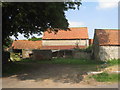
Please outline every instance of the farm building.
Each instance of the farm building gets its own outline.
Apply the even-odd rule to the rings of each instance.
[[[29,58],[29,56],[32,52],[33,49],[40,49],[42,46],[42,41],[35,41],[21,40],[15,40],[12,44],[11,48],[13,49],[13,52],[18,53],[22,53],[23,58]]]
[[[80,48],[85,48],[89,46],[89,42],[88,33],[87,27],[78,27],[76,28],[69,28],[71,29],[66,31],[62,30],[59,30],[56,34],[53,32],[49,33],[48,31],[44,32],[44,34],[42,40],[42,49],[46,49],[57,50],[67,49]]]
[[[116,29],[96,29],[95,31],[93,45],[94,49],[93,47],[93,54],[95,59],[105,61],[105,60],[114,59],[119,59],[120,57],[119,53],[120,51],[120,39],[119,41],[120,34],[120,30]]]

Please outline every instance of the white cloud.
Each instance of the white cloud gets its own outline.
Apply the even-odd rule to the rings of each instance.
[[[79,22],[69,21],[69,27],[80,27],[85,25],[84,22]]]
[[[113,0],[115,1],[111,0],[113,1],[107,0],[98,0],[98,4],[99,4],[97,7],[97,9],[106,9],[118,7],[118,0]]]

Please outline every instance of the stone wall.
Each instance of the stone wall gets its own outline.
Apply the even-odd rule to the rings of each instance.
[[[54,58],[58,57],[56,58],[73,58],[73,51],[71,50],[58,50],[60,51],[52,52],[52,57]]]
[[[77,50],[61,50],[52,52],[52,50],[22,50],[22,54],[23,58],[32,58],[34,60],[51,60],[53,58],[70,58],[85,59],[91,59],[91,53],[86,52]]]
[[[55,46],[66,45],[77,45],[88,46],[89,44],[89,40],[43,40],[42,43],[43,46],[49,46],[47,45],[51,46]]]
[[[75,51],[77,50],[73,51],[73,58],[80,59],[91,59],[91,53],[86,52],[82,51]]]
[[[93,43],[93,54],[92,52],[93,59],[98,60],[100,60],[99,53],[99,43],[98,39],[96,35],[96,34],[95,32]]]
[[[33,54],[32,59],[35,60],[51,60],[52,58],[52,51],[50,50],[32,50]]]
[[[99,55],[98,53],[100,60],[102,60],[103,61],[111,59],[120,59],[120,46],[99,46]]]
[[[61,51],[57,51],[52,53],[52,57],[61,58],[69,58],[82,59],[91,59],[91,53],[85,52],[86,51],[73,50],[59,50]]]
[[[100,58],[99,54],[100,48],[99,49],[100,46],[96,44],[94,44],[93,47],[93,54],[92,52],[93,59],[98,60],[100,60]]]

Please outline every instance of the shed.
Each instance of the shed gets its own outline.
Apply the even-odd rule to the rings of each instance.
[[[93,44],[93,55],[96,60],[100,60],[104,61],[112,59],[120,59],[120,53],[119,55],[120,51],[120,38],[119,40],[120,34],[120,30],[116,29],[95,29],[94,39]]]
[[[12,44],[12,48],[14,52],[18,53],[22,53],[22,57],[25,58],[29,58],[30,54],[31,54],[33,49],[40,49],[42,46],[42,41],[35,41],[21,40],[15,40]]]

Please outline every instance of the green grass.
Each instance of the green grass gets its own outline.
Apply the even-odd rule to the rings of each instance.
[[[12,63],[4,64],[3,67],[3,76],[6,75],[12,75],[23,70],[28,69],[26,68],[31,68],[30,63],[33,64],[33,63],[42,64],[60,64],[71,65],[75,66],[73,65],[85,65],[89,66],[87,67],[88,69],[91,64],[93,66],[100,65],[104,62],[100,62],[92,60],[79,59],[67,58],[68,59],[62,58],[57,58],[59,59],[45,60],[38,60],[26,59],[22,59],[19,61],[15,61]]]
[[[106,63],[110,66],[116,65],[120,65],[120,59],[111,59],[113,60],[108,60]]]
[[[93,60],[79,59],[74,59],[70,58],[72,59],[67,58],[69,59],[60,58],[58,59],[53,59],[53,63],[56,64],[77,64],[86,65],[90,64],[88,65],[97,64],[101,64],[103,62],[97,62]]]
[[[63,58],[56,58],[58,59],[46,60],[38,60],[24,59],[20,61],[23,62],[29,62],[34,63],[32,62],[43,64],[74,64],[87,65],[92,65],[99,64],[103,64],[103,62],[99,61],[90,60],[80,59],[66,58],[67,59]]]
[[[94,75],[90,76],[92,75],[88,76],[88,78],[94,78],[96,81],[101,82],[115,82],[120,81],[120,75],[115,73],[109,73],[105,72],[98,74]],[[119,65],[120,65],[120,60],[119,62],[120,59],[110,59],[112,60],[108,60],[106,63],[105,61],[103,65],[102,63],[98,69],[101,70],[110,66]]]
[[[110,73],[104,72],[102,73],[90,76],[87,77],[92,78],[93,78],[97,81],[102,82],[115,82],[120,81],[120,75],[115,73]],[[99,69],[103,69],[109,67],[109,66],[120,65],[120,60],[119,62],[120,59],[112,59],[110,60],[106,61],[108,62],[103,62],[105,63],[101,65]]]
[[[79,64],[81,69],[83,67],[80,65],[84,65],[83,68],[85,65],[85,70],[92,69],[90,68],[95,68],[96,70],[96,65],[99,65],[103,62],[96,62],[92,60],[86,60],[82,59],[84,60],[79,59],[75,59],[69,58],[67,59],[61,58],[57,59],[47,60],[35,60],[27,59],[23,59],[19,61],[16,61],[12,63],[4,64],[3,67],[3,76],[7,76],[17,74],[15,73],[23,72],[21,71],[26,70],[32,68],[31,66],[33,63],[42,64],[59,64],[63,65],[62,64],[69,65],[78,66]]]
[[[105,72],[102,73],[90,76],[89,78],[94,78],[96,81],[101,82],[115,82],[120,81],[120,75],[118,74],[112,73],[114,74],[109,74]]]
[[[12,63],[7,64],[3,65],[3,74],[10,75],[8,74],[13,74],[17,72],[19,72],[25,69],[31,67],[27,64],[29,63],[33,64],[31,63],[46,64],[59,64],[74,65],[85,65],[89,66],[87,67],[88,69],[90,65],[97,67],[95,66],[101,66],[99,68],[103,67],[104,69],[106,65],[104,65],[105,62],[92,60],[78,59],[68,58],[64,59],[66,58],[56,58],[58,59],[46,60],[38,60],[26,59],[22,59],[18,61],[15,61]],[[109,65],[114,65],[118,64],[118,60],[112,60],[107,62],[106,63]],[[98,76],[93,76],[96,77]]]

